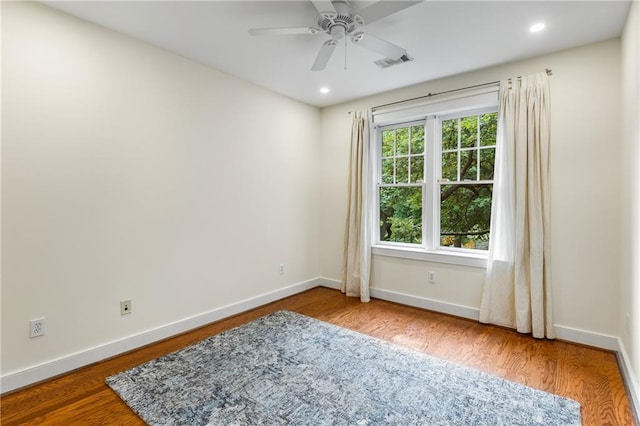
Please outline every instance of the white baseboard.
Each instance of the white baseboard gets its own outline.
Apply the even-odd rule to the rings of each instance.
[[[321,277],[317,279],[319,283],[320,286],[337,290],[341,290],[341,281],[338,280]]]
[[[405,305],[429,310],[437,312],[450,314],[456,316],[475,320],[479,320],[479,309],[448,303],[422,297],[381,289],[371,288],[370,293],[372,297]],[[340,290],[341,286],[341,282],[337,280],[326,278],[319,278],[320,286]]]
[[[0,393],[8,392],[57,376],[88,365],[158,341],[246,311],[322,285],[322,279],[316,278],[247,299],[153,329],[110,342],[72,354],[28,368],[3,375],[0,379]]]
[[[376,288],[371,288],[371,296],[380,299],[438,312],[478,321],[479,319],[479,309],[440,301],[412,295]]]
[[[468,307],[407,294],[376,288],[370,288],[371,297],[383,300],[442,313],[445,313],[460,317],[471,319],[477,321],[479,318],[479,309]],[[326,278],[319,278],[320,285],[324,287],[341,290],[341,282],[337,280]]]
[[[630,400],[635,423],[636,425],[640,424],[640,385],[639,385],[636,373],[633,368],[624,343],[619,338],[617,356],[618,354],[618,362]]]
[[[479,309],[477,308],[460,305],[397,292],[378,288],[371,288],[370,291],[372,297],[405,305],[429,310],[452,315],[477,321],[479,320]],[[566,341],[608,350],[616,351],[620,351],[620,342],[618,337],[569,327],[555,324],[556,338]],[[321,277],[316,279],[319,285],[325,287],[339,290],[341,287],[341,282],[337,280],[328,278]]]
[[[380,299],[429,310],[452,315],[477,321],[479,320],[479,309],[426,298],[377,288],[370,288],[371,296]],[[555,326],[557,338],[571,342],[609,350],[619,351],[619,342],[617,337],[558,325]],[[337,281],[321,278],[321,285],[332,288],[335,288]]]
[[[619,339],[614,336],[588,331],[555,324],[556,338],[569,342],[578,343],[589,346],[604,349],[615,351],[619,351]]]

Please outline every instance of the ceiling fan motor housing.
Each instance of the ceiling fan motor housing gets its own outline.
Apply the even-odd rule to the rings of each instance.
[[[351,35],[359,26],[363,26],[365,23],[362,17],[358,14],[354,14],[351,8],[346,2],[340,1],[335,1],[333,3],[337,13],[329,12],[323,12],[318,22],[319,27],[333,38],[336,39],[341,39],[345,37],[345,35]]]

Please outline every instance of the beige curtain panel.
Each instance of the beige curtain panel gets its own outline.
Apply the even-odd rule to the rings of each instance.
[[[517,78],[501,82],[500,116],[496,157],[489,255],[480,311],[480,321],[516,328],[519,332],[530,333],[537,338],[555,338],[553,323],[549,236],[550,198],[549,178],[550,116],[549,83],[545,72],[533,76]]]
[[[367,210],[366,206],[368,202],[367,191],[367,171],[365,159],[368,154],[367,143],[366,121],[361,112],[352,112],[351,147],[348,186],[348,205],[344,241],[342,292],[351,297],[360,297],[361,301],[368,302],[370,298],[369,289],[370,248],[367,225]]]

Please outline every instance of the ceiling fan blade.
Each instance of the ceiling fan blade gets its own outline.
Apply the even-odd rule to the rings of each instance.
[[[412,6],[423,1],[383,1],[381,0],[357,12],[357,14],[363,18],[365,25],[373,22]]]
[[[320,49],[311,70],[314,71],[324,70],[336,47],[338,43],[336,39],[330,39],[323,44]]]
[[[287,28],[265,28],[249,29],[249,33],[254,36],[269,35],[286,35],[309,34],[313,35],[321,31],[317,28],[309,27],[289,27]]]
[[[337,16],[337,12],[333,4],[330,0],[311,0],[311,1],[321,16],[325,18],[334,18]]]
[[[390,42],[360,32],[352,35],[352,42],[357,45],[380,54],[389,59],[398,59],[407,53],[406,50]]]

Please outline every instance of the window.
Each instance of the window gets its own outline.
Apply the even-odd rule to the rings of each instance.
[[[421,244],[423,240],[423,224],[422,220],[423,200],[425,147],[424,140],[425,129],[423,122],[408,126],[387,128],[381,131],[381,179],[379,191],[380,241]]]
[[[376,207],[376,248],[421,251],[446,255],[478,257],[486,256],[490,237],[490,223],[498,114],[495,103],[489,106],[460,108],[458,103],[455,111],[435,111],[412,121],[402,120],[398,113],[394,113],[394,121],[376,125]]]
[[[497,112],[486,113],[453,117],[439,120],[441,148],[441,176],[439,180],[440,208],[440,228],[439,233],[440,247],[450,247],[487,250],[490,232],[490,225],[497,124]]]

